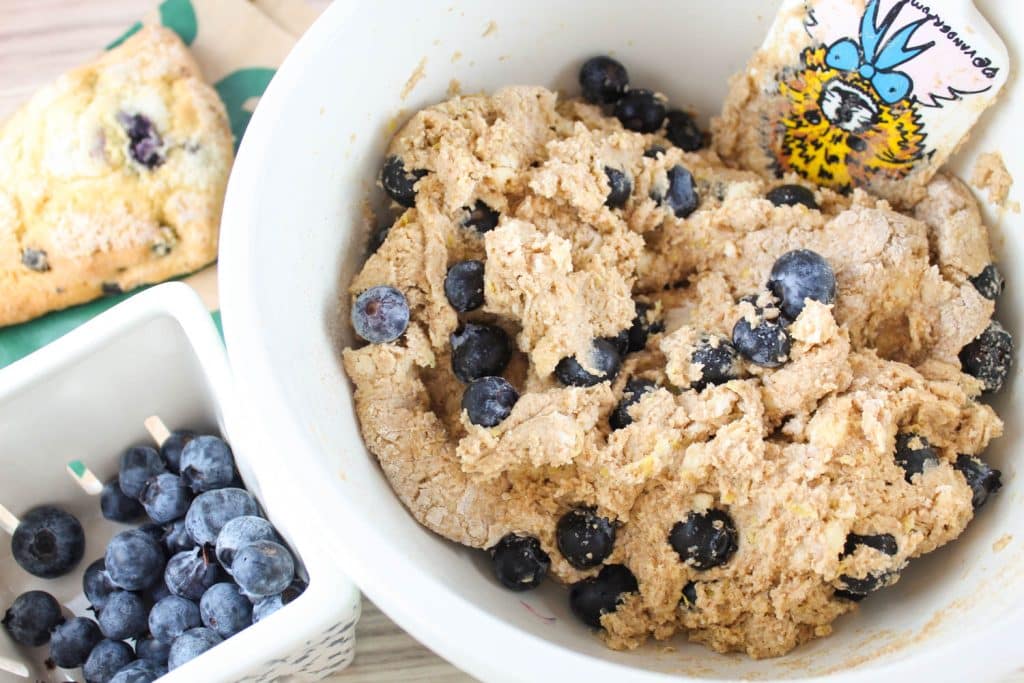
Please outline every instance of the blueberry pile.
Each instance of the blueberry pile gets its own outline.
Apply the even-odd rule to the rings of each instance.
[[[15,642],[32,648],[50,644],[50,662],[64,669],[80,668],[87,683],[135,683],[153,681],[283,607],[303,592],[306,584],[297,575],[296,561],[270,522],[261,516],[257,501],[242,487],[230,446],[220,438],[178,430],[157,449],[133,446],[122,455],[118,475],[104,486],[99,501],[104,518],[124,524],[149,519],[139,527],[123,530],[111,539],[103,556],[86,567],[81,584],[96,619],[77,617],[65,619],[59,602],[46,591],[30,591],[15,598],[1,622]],[[44,505],[25,514],[12,539],[12,555],[26,571],[46,579],[66,575],[80,563],[86,549],[83,529],[75,517],[57,508]]]

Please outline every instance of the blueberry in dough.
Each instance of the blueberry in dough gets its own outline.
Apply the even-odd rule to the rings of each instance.
[[[694,511],[690,512],[685,520],[677,523],[671,529],[668,540],[683,562],[698,570],[705,570],[725,564],[738,549],[738,537],[735,525],[731,517],[724,510],[712,509],[702,513]]]
[[[629,83],[627,70],[621,63],[607,56],[597,56],[587,60],[582,66],[579,73],[579,81],[584,99],[593,104],[612,104],[620,100],[626,92]]]
[[[381,183],[386,194],[394,201],[402,206],[409,208],[415,205],[416,193],[415,184],[429,172],[423,169],[415,169],[410,172],[406,171],[405,164],[401,157],[392,155],[386,159],[381,172]]]
[[[615,115],[626,129],[641,133],[652,133],[661,128],[666,116],[666,109],[662,99],[650,90],[638,89],[628,91],[617,103],[615,109]]]
[[[721,384],[739,378],[741,369],[739,353],[730,341],[721,335],[709,334],[703,334],[699,339],[691,355],[691,363],[696,366],[700,366],[701,376],[699,380],[691,384],[691,388],[701,391],[708,386]]]
[[[983,394],[999,393],[1008,377],[1013,364],[1014,346],[1012,335],[998,322],[993,319],[983,333],[960,350],[959,359],[964,372],[980,380],[983,384]]]
[[[556,527],[556,538],[558,549],[571,565],[579,569],[585,569],[598,566],[611,554],[616,536],[615,527],[611,521],[599,515],[591,508],[576,508],[564,514],[559,520]]]
[[[794,184],[786,184],[774,188],[766,194],[766,198],[775,206],[794,206],[799,204],[815,210],[819,208],[814,195],[813,191],[803,186]]]
[[[977,457],[965,454],[959,454],[953,467],[963,475],[972,492],[972,505],[975,510],[983,506],[990,496],[1002,487],[1000,470],[992,468]]]
[[[638,592],[639,587],[636,578],[626,566],[619,564],[612,564],[603,567],[597,576],[581,580],[571,586],[569,596],[570,609],[577,618],[585,624],[593,628],[601,628],[601,615],[615,612],[627,594]]]
[[[897,435],[896,442],[896,450],[894,456],[896,463],[902,467],[905,473],[905,479],[908,483],[912,483],[913,475],[922,474],[926,468],[938,465],[938,456],[926,437],[913,432],[902,432]]]
[[[472,381],[465,389],[461,404],[462,409],[466,411],[469,420],[472,424],[487,427],[493,427],[501,423],[511,412],[519,397],[518,393],[512,385],[502,377],[486,376]]]
[[[550,557],[541,548],[539,540],[531,536],[524,536],[511,533],[506,535],[490,550],[495,576],[504,587],[518,592],[536,588],[544,579],[550,566]]]
[[[599,374],[592,374],[585,369],[574,356],[561,359],[556,366],[555,375],[562,384],[568,386],[587,387],[596,385],[604,381],[612,380],[616,377],[621,366],[621,358],[618,351],[613,343],[604,339],[597,339],[592,344],[590,364],[597,369]]]
[[[478,260],[466,260],[455,263],[449,269],[443,284],[446,297],[454,309],[459,312],[467,312],[481,307],[484,303],[484,277],[485,267],[483,262]]]
[[[392,286],[380,285],[366,290],[357,297],[351,312],[351,321],[357,335],[368,342],[375,344],[392,342],[399,338],[407,329],[410,317],[409,305],[403,293]]]
[[[628,176],[623,171],[610,167],[606,166],[604,170],[609,186],[609,192],[605,201],[605,205],[613,209],[622,208],[628,200],[632,192],[632,184]]]
[[[452,350],[451,359],[453,372],[459,380],[465,383],[487,376],[500,376],[510,361],[512,350],[512,344],[505,330],[495,326],[467,323],[462,329],[451,335],[450,339]]]
[[[787,252],[777,259],[771,270],[768,281],[768,288],[780,302],[782,313],[791,320],[795,320],[803,309],[807,298],[827,305],[834,304],[836,297],[836,280],[833,270],[825,259],[814,251],[803,249]]]
[[[688,152],[694,152],[705,146],[704,136],[697,126],[693,116],[687,112],[679,110],[669,110],[666,116],[666,136],[672,144]]]
[[[627,382],[623,391],[623,397],[616,406],[609,417],[609,424],[614,431],[632,424],[633,420],[627,409],[639,402],[643,395],[655,389],[656,383],[648,379],[632,377]]]

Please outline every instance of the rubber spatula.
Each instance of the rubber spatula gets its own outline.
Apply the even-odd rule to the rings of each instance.
[[[716,130],[718,151],[749,169],[782,177],[789,173],[842,192],[861,187],[902,207],[913,203],[923,195],[923,187],[965,138],[980,115],[993,101],[1008,77],[1009,61],[1004,43],[970,0],[784,0],[766,39],[742,73],[735,78]]]

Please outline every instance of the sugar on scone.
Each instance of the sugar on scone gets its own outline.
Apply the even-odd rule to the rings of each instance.
[[[541,87],[507,87],[489,95],[460,96],[418,112],[393,139],[382,173],[382,187],[403,210],[350,284],[354,331],[370,344],[343,350],[363,436],[400,499],[424,526],[456,542],[490,551],[497,580],[514,591],[532,588],[548,577],[568,585],[571,611],[617,649],[682,633],[717,650],[772,657],[830,632],[833,620],[897,579],[910,561],[956,538],[999,483],[999,473],[979,458],[1003,424],[979,396],[999,389],[1008,374],[1013,342],[991,317],[1002,284],[974,198],[959,180],[940,174],[911,214],[858,190],[848,196],[730,168],[710,149],[688,113],[668,111],[659,94],[627,88],[624,68],[599,57],[581,71],[584,100],[564,99]]]
[[[162,27],[146,27],[90,64],[74,69],[35,94],[0,130],[0,326],[25,321],[51,311],[196,270],[215,260],[223,195],[233,155],[232,138],[225,110],[215,91],[204,82],[196,62],[176,34]]]

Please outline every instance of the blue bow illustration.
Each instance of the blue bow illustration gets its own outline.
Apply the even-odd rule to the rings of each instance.
[[[897,3],[889,12],[881,24],[877,24],[879,0],[871,0],[865,9],[860,28],[860,44],[851,38],[842,38],[833,43],[828,49],[825,60],[828,66],[843,71],[855,71],[870,81],[877,94],[888,104],[892,104],[906,97],[913,89],[913,82],[908,75],[894,68],[909,61],[934,45],[934,41],[910,48],[906,46],[913,33],[927,21],[927,17],[906,25],[880,46],[885,35],[892,27],[906,0]]]

